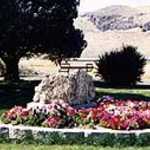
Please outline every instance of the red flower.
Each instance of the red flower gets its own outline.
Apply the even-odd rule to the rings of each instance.
[[[21,117],[28,117],[29,113],[29,111],[24,109],[23,111],[22,109],[22,112],[20,114]]]

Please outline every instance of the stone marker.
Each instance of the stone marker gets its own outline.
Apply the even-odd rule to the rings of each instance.
[[[61,73],[58,73],[54,75],[50,75],[50,76],[44,78],[41,82],[35,89],[35,94],[33,98],[34,103],[47,104],[51,102],[53,100],[57,100],[61,99],[65,101],[65,102],[69,102],[71,104],[82,104],[89,103],[95,96],[95,88],[94,86],[92,77],[83,70],[79,70],[74,72],[69,74],[70,75],[65,75]]]

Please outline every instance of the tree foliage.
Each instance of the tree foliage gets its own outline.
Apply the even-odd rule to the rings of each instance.
[[[19,79],[18,72],[18,63],[21,57],[28,56],[33,55],[31,54],[45,53],[49,54],[50,59],[56,62],[60,62],[63,58],[70,57],[78,57],[86,46],[86,41],[84,40],[84,36],[81,30],[75,28],[73,24],[74,19],[78,16],[77,8],[79,4],[79,0],[1,0],[0,11],[0,57],[4,62],[6,66],[6,71],[5,80],[14,80]]]

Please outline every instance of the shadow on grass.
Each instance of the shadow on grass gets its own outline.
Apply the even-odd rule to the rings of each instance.
[[[150,84],[138,83],[137,85],[131,86],[114,86],[106,83],[102,81],[94,81],[94,85],[97,87],[104,88],[108,88],[121,89],[150,89]]]
[[[0,109],[7,109],[13,107],[15,105],[17,105],[26,106],[27,103],[32,101],[33,96],[34,94],[34,90],[35,86],[39,84],[40,81],[27,81],[23,80],[21,81],[12,83],[8,83],[3,81],[0,81]]]
[[[32,101],[32,100],[34,93],[34,89],[40,82],[40,80],[32,81],[22,80],[22,81],[14,83],[7,83],[3,81],[0,81],[0,111],[8,109],[16,105],[22,106],[26,106],[27,103]],[[122,89],[118,88],[114,88],[111,90],[107,90],[108,87],[104,86],[102,86],[99,81],[99,83],[94,84],[97,86],[95,87],[99,87],[99,85],[101,85],[99,89],[101,89],[97,91],[97,98],[98,98],[105,95],[109,95],[119,99],[126,99],[131,98],[129,99],[146,100],[150,100],[150,91],[147,91],[148,88],[143,88],[139,87],[136,89],[145,89],[139,93],[139,91],[134,93],[130,92],[130,90],[131,88],[124,89],[121,93],[120,90]]]

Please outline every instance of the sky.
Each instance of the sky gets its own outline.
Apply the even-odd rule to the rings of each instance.
[[[150,5],[150,0],[80,0],[80,4],[79,11],[81,14],[87,12],[96,10],[107,6],[114,5],[124,5],[137,6],[146,5]]]

